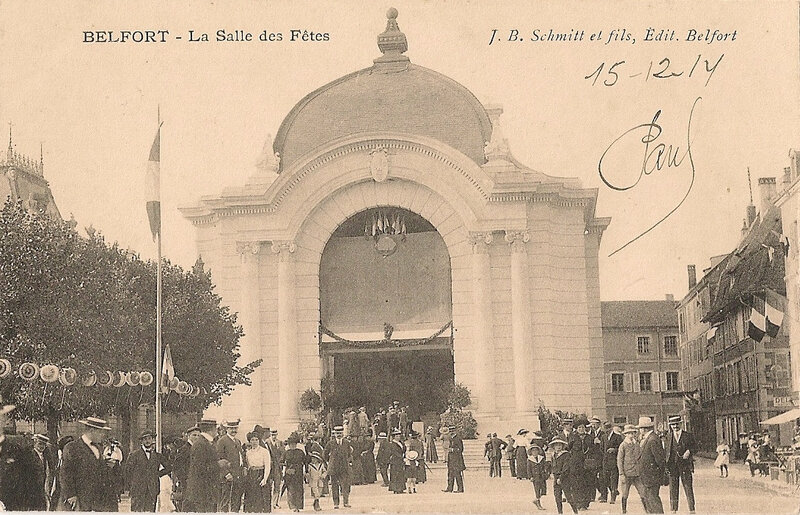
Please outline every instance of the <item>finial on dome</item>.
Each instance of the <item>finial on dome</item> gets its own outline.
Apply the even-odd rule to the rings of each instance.
[[[407,40],[405,34],[400,31],[397,21],[398,12],[396,8],[392,7],[387,10],[387,23],[385,31],[378,36],[378,47],[384,55],[374,60],[375,63],[392,62],[409,62],[408,57],[401,55],[408,49]]]

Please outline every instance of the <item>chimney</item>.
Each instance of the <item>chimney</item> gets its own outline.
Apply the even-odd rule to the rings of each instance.
[[[793,180],[797,179],[800,172],[800,151],[795,149],[791,149],[789,153],[790,163],[791,178]]]
[[[784,174],[782,180],[784,186],[782,187],[786,188],[792,182],[792,178],[791,167],[785,167],[784,170]]]
[[[772,200],[774,200],[777,195],[776,177],[763,177],[758,179],[758,184],[760,200],[760,207],[762,214],[766,212],[770,206]]]
[[[688,273],[689,287],[691,289],[695,287],[697,283],[696,273],[696,269],[695,265],[692,264],[687,266]]]
[[[669,302],[674,302],[674,295],[672,294],[666,294],[665,296],[665,300]]]

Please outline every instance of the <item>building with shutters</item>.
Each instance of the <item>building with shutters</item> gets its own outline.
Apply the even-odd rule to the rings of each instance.
[[[786,318],[785,246],[782,231],[781,210],[774,205],[778,195],[775,177],[758,179],[760,206],[758,213],[752,203],[748,206],[739,244],[729,254],[713,258],[701,281],[696,281],[693,266],[689,272],[689,291],[679,305],[680,352],[683,386],[695,399],[687,404],[686,417],[693,432],[701,436],[701,445],[710,451],[722,439],[734,447],[740,433],[764,430],[762,422],[791,408],[789,340],[788,323],[783,323]],[[772,318],[772,328],[766,333],[765,314]]]
[[[683,394],[680,377],[680,361],[678,351],[678,320],[675,301],[669,296],[664,301],[614,301],[601,303],[601,313],[604,355],[604,369],[606,388],[606,407],[608,420],[618,424],[635,423],[641,415],[653,417],[658,427],[664,427],[669,416],[680,414],[683,408]]]

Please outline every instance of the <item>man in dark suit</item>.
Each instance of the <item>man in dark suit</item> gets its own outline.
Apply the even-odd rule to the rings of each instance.
[[[221,488],[219,508],[221,512],[238,512],[240,508],[244,491],[244,476],[243,472],[246,468],[246,460],[243,447],[237,436],[239,421],[225,422],[226,434],[220,436],[217,440],[215,446],[219,460],[227,460],[229,468]]]
[[[216,422],[212,420],[206,420],[186,431],[192,447],[189,462],[189,469],[186,481],[186,488],[184,498],[184,510],[191,512],[215,512],[217,508],[217,497],[220,481],[220,468],[216,452],[212,444],[213,438],[212,434],[216,428]]]
[[[270,474],[267,483],[272,489],[272,499],[274,499],[274,507],[279,509],[279,500],[281,489],[282,466],[281,465],[284,453],[284,443],[277,439],[278,431],[265,428],[265,434],[270,434],[266,444],[271,456],[271,465]]]
[[[55,479],[55,473],[57,466],[57,459],[49,446],[50,441],[48,437],[42,434],[35,434],[33,437],[33,449],[35,458],[34,462],[36,469],[37,485],[41,485],[45,500],[46,509],[50,511],[51,501],[51,495],[54,489]]]
[[[389,486],[389,478],[388,473],[390,453],[389,444],[386,432],[381,432],[378,436],[378,448],[376,458],[376,463],[382,479],[382,486],[387,487]]]
[[[690,513],[695,513],[695,502],[693,488],[693,478],[694,466],[693,457],[696,450],[696,442],[694,436],[689,432],[682,430],[682,420],[680,415],[669,416],[670,433],[667,437],[665,450],[667,470],[669,471],[669,483],[670,505],[672,513],[677,512],[679,497],[679,483],[682,482]]]
[[[162,455],[155,450],[155,434],[149,430],[144,430],[140,436],[140,447],[132,452],[125,463],[125,478],[126,486],[130,494],[132,512],[155,512],[156,504],[160,490],[160,477],[170,472],[167,464]]]
[[[61,485],[60,473],[63,463],[63,450],[67,444],[75,440],[74,436],[68,435],[59,438],[55,452],[55,461],[56,465],[54,469],[54,483],[50,498],[50,511],[56,511],[59,507],[59,502],[62,488]]]
[[[654,431],[654,424],[651,417],[640,417],[638,427],[640,434],[640,438],[642,453],[640,461],[642,465],[641,479],[644,489],[642,500],[647,513],[664,513],[663,507],[660,497],[659,490],[665,477],[665,470],[666,464],[664,450],[661,440]]]
[[[177,511],[185,511],[183,507],[187,480],[189,471],[190,457],[192,446],[188,443],[186,434],[185,432],[183,438],[175,438],[172,445],[173,449],[170,458],[170,464],[171,476],[173,484],[172,495],[172,499]]]
[[[448,452],[448,476],[447,487],[444,492],[464,493],[463,474],[465,467],[463,455],[464,448],[462,437],[458,434],[456,426],[449,426],[449,430],[451,437],[450,446]],[[456,490],[453,489],[455,482]]]
[[[624,440],[623,436],[618,425],[612,427],[610,423],[606,422],[605,430],[603,433],[602,443],[603,455],[602,474],[603,480],[602,485],[610,495],[609,503],[614,504],[619,493],[618,487],[619,477],[619,472],[617,462],[617,456],[619,447]],[[604,502],[605,498],[601,496],[600,502]]]
[[[106,501],[108,496],[105,491],[109,477],[109,470],[102,456],[103,448],[101,443],[111,429],[105,420],[94,417],[89,417],[80,421],[86,428],[82,436],[78,439],[67,444],[64,448],[60,470],[61,498],[59,504],[59,511],[105,511],[108,507]]]
[[[344,507],[350,507],[349,501],[350,489],[350,469],[353,459],[353,449],[349,442],[343,438],[343,426],[337,426],[333,428],[333,437],[325,447],[323,456],[328,465],[328,474],[331,480],[332,497],[334,504],[334,509],[339,509],[340,490],[344,503]]]
[[[502,476],[502,465],[501,467],[503,453],[507,445],[502,439],[498,438],[497,433],[493,433],[491,438],[492,458],[490,466],[494,468],[496,478]]]
[[[16,408],[12,405],[0,406],[0,501],[6,511],[28,511],[33,510],[40,511],[45,509],[46,505],[43,488],[34,481],[37,472],[33,450],[18,438],[10,439],[1,432],[6,427],[8,420],[8,414]]]

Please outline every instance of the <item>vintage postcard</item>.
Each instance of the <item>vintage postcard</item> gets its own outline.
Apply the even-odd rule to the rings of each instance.
[[[286,1],[73,2],[0,0],[0,426],[0,503],[7,510],[258,512],[304,511],[506,513],[537,511],[586,513],[743,512],[797,513],[800,478],[800,107],[800,3],[793,1],[432,2]]]

